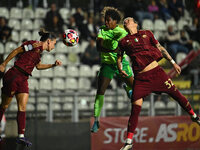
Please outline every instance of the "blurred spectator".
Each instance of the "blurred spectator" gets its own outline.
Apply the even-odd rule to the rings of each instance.
[[[95,64],[99,64],[100,62],[99,52],[97,51],[95,43],[95,39],[93,39],[91,38],[89,43],[81,57],[82,64],[83,63],[91,66]]]
[[[46,30],[53,32],[53,27],[54,29],[56,23],[57,28],[61,28],[62,25],[63,27],[64,22],[59,12],[56,7],[56,4],[52,3],[51,6],[51,8],[49,12],[48,11],[44,20],[44,22]]]
[[[189,26],[189,30],[188,28],[191,39],[196,41],[200,42],[200,37],[199,39],[200,31],[200,21],[198,17],[195,17],[193,20],[193,22],[191,26]]]
[[[192,49],[192,42],[193,42],[190,38],[188,33],[186,32],[188,31],[182,30],[180,32],[180,39],[179,40],[180,44],[184,45],[186,47],[190,50]]]
[[[167,0],[161,0],[159,1],[158,2],[159,9],[160,15],[160,17],[165,21],[169,19],[171,19],[171,15],[169,10]]]
[[[180,34],[179,32],[175,32],[173,28],[174,27],[170,25],[169,27],[168,25],[168,29],[165,38],[166,36],[167,48],[167,49],[169,53],[175,61],[176,59],[176,54],[179,52],[183,52],[187,54],[189,51],[189,49],[181,44],[180,44],[179,40],[180,42]]]
[[[78,30],[75,20],[75,19],[72,15],[71,17],[70,15],[69,20],[67,25],[68,29],[71,29]]]
[[[82,8],[79,7],[77,8],[76,9],[75,15],[74,13],[73,16],[75,20],[76,24],[78,27],[82,25],[84,20],[84,18]]]
[[[154,18],[153,14],[148,12],[147,5],[148,7],[148,4],[146,0],[136,0],[133,6],[134,8],[131,9],[135,9],[135,13],[137,20],[139,23],[140,24],[142,23],[143,19],[149,19],[153,20]]]
[[[168,6],[169,4],[169,9],[171,14],[174,18],[176,21],[180,19],[180,17],[184,15],[184,7],[182,1],[183,0],[170,0]]]
[[[104,17],[101,15],[96,24],[96,30],[98,31],[101,26],[105,24]]]
[[[152,0],[150,4],[148,6],[148,11],[154,15],[154,19],[158,19],[159,9],[159,7],[157,5],[155,0]]]
[[[12,29],[7,25],[7,21],[6,18],[2,17],[0,17],[0,42],[4,43],[10,40],[11,40],[11,35]]]
[[[94,38],[96,38],[97,32],[95,24],[94,26],[94,21],[93,17],[90,17],[88,18],[87,27],[89,37]]]
[[[28,0],[29,6],[31,8],[34,10],[38,7],[39,0]]]
[[[63,30],[64,32],[63,27],[63,23],[62,25],[58,18],[58,16],[53,16],[53,22],[52,26],[49,26],[49,31],[50,31],[56,34],[56,36],[62,38]]]
[[[88,31],[86,25],[86,23],[84,23],[84,18],[82,9],[79,7],[77,9],[76,7],[76,12],[77,13],[73,14],[73,16],[75,20],[76,26],[77,26],[79,31],[80,31],[80,41],[81,43],[82,39],[87,40],[89,32],[88,34]]]

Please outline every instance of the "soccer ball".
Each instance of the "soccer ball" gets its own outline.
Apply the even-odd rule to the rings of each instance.
[[[79,37],[77,32],[75,30],[71,29],[68,29],[64,31],[63,36],[63,43],[67,46],[73,46],[77,45],[79,41]]]

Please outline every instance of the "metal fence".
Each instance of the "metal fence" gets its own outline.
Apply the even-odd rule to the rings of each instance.
[[[67,119],[72,122],[78,122],[82,119],[89,118],[93,116],[93,109],[95,97],[95,91],[84,91],[80,92],[76,91],[67,93],[57,92],[46,92],[42,93],[36,90],[31,92],[30,93],[30,100],[27,105],[27,117],[31,119],[34,118],[44,119],[49,122],[53,122],[55,118],[56,119]],[[164,94],[160,95],[152,94],[150,96],[146,97],[144,101],[142,110],[141,115],[151,116],[160,115],[176,115],[178,116],[186,114],[177,103],[171,99],[168,95]],[[105,95],[104,105],[101,113],[102,117],[109,116],[129,116],[131,107],[131,103],[123,89],[117,89],[115,90],[108,90]],[[200,111],[199,102],[200,94],[200,90],[196,89],[194,90],[182,90],[181,93],[185,95],[189,100],[196,112],[199,113]],[[13,102],[9,108],[7,112],[7,118],[15,118],[17,109],[16,102]]]

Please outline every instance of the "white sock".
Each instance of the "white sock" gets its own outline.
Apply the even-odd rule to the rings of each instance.
[[[198,117],[197,116],[195,112],[194,115],[191,116],[194,118]]]
[[[19,138],[24,138],[24,134],[19,134],[19,136],[18,134]]]
[[[127,144],[132,144],[132,139],[127,138],[126,141]]]

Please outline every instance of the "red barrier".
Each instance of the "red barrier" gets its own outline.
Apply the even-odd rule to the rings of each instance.
[[[136,129],[133,140],[134,140],[134,150],[191,150],[200,150],[200,128],[198,124],[192,122],[188,116],[182,116],[178,117],[172,116],[158,116],[154,117],[140,117],[138,126]],[[128,117],[107,117],[101,118],[100,125],[100,130],[96,133],[91,133],[91,150],[118,150],[122,147],[126,137],[126,130],[128,119]],[[93,119],[91,119],[91,124],[92,126]]]
[[[190,52],[185,59],[184,59],[178,64],[181,68],[181,70],[185,69],[199,54],[200,56],[200,50],[196,51],[193,50],[191,51]],[[177,73],[173,67],[168,73],[168,74],[170,78],[174,78],[175,77]]]

